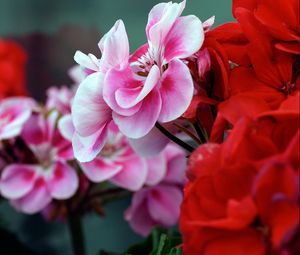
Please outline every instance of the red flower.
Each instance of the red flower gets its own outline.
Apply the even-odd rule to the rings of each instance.
[[[27,57],[25,51],[16,43],[12,41],[6,40],[0,40],[0,99],[3,98],[13,96],[20,96],[28,94],[25,87],[25,66]]]
[[[210,134],[215,120],[218,103],[223,101],[228,98],[229,94],[228,80],[230,67],[228,58],[224,48],[216,39],[213,30],[206,33],[204,44],[200,51],[198,52],[192,57],[188,59],[188,63],[194,82],[195,90],[195,94],[191,103],[188,109],[183,116],[184,117],[190,120],[194,123],[201,123],[202,128],[206,131],[207,134]]]
[[[267,33],[271,36],[276,48],[289,53],[300,54],[300,28],[299,24],[300,16],[300,6],[298,0],[276,0],[276,3],[272,0],[233,0],[233,14],[236,18],[241,8],[248,10],[253,13],[257,21],[266,29]]]
[[[298,102],[299,104],[299,93],[282,103],[278,110],[265,112],[253,120],[243,118],[238,121],[226,141],[222,144],[207,144],[199,147],[191,156],[189,167],[189,182],[185,190],[185,195],[181,210],[180,228],[183,234],[184,246],[184,254],[192,255],[213,254],[236,255],[283,254],[283,250],[288,255],[292,248],[290,240],[294,240],[299,223],[299,152],[300,124]]]
[[[236,63],[240,65],[231,71],[229,81],[230,95],[230,99],[220,104],[218,109],[221,115],[233,125],[239,118],[245,116],[254,117],[263,112],[273,109],[277,109],[283,100],[299,91],[300,87],[300,79],[299,56],[287,53],[280,50],[274,46],[274,40],[269,33],[266,27],[257,19],[253,10],[257,1],[236,1],[235,6],[243,6],[238,8],[234,7],[234,13],[239,23],[234,25],[241,28],[246,41],[243,41],[239,35],[242,48],[239,55],[235,59]],[[231,48],[227,49],[227,53],[241,48],[240,44],[237,41],[236,45],[232,44]],[[223,27],[218,34],[220,41],[223,35],[226,39],[226,31]],[[259,1],[262,3],[270,1]]]

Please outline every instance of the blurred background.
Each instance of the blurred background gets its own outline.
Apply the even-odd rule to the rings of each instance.
[[[50,86],[72,85],[72,82],[67,73],[68,69],[74,65],[73,56],[77,49],[87,53],[92,53],[100,58],[100,53],[96,45],[103,34],[109,30],[117,19],[122,19],[126,27],[130,43],[131,53],[142,44],[146,42],[145,29],[148,13],[154,5],[161,1],[155,0],[0,0],[0,38],[7,38],[14,39],[21,43],[28,53],[27,76],[27,86],[32,96],[39,100],[45,99],[46,89]],[[36,252],[47,251],[47,254],[57,254],[72,255],[67,226],[63,222],[47,224],[40,215],[28,216],[21,216],[6,204],[2,202],[0,206],[0,226],[3,226],[11,232],[10,236],[0,232],[0,241],[1,247],[9,247],[9,240],[19,239]],[[84,226],[88,255],[95,255],[100,249],[104,249],[116,252],[122,252],[131,244],[138,242],[141,238],[134,234],[123,219],[123,213],[129,202],[125,200],[109,205],[104,219],[96,215],[89,215],[84,218]],[[215,26],[222,23],[232,20],[231,11],[231,0],[187,0],[187,5],[183,15],[194,14],[204,21],[215,14],[216,19]],[[1,254],[5,250],[1,249]]]

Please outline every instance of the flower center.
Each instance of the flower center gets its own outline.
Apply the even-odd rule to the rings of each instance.
[[[165,69],[164,66],[162,64],[163,54],[163,50],[161,49],[157,49],[153,47],[150,44],[148,51],[143,55],[135,62],[133,64],[135,71],[137,75],[143,77],[147,77],[153,65],[157,65],[161,71],[162,73]]]
[[[43,143],[43,144],[36,146],[32,146],[31,149],[36,157],[41,166],[45,169],[49,168],[52,164],[54,161],[55,157],[55,153],[53,149],[50,144],[46,143]]]

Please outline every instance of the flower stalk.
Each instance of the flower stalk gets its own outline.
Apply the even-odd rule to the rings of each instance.
[[[68,220],[68,224],[71,238],[71,242],[74,254],[75,255],[85,255],[85,244],[84,233],[82,225],[82,219],[80,214],[75,212],[71,212],[69,215]]]

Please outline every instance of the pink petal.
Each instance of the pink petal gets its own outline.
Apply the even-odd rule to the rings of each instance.
[[[68,75],[72,80],[75,86],[74,87],[79,84],[86,78],[86,74],[83,69],[82,69],[80,65],[75,65],[70,68],[69,69],[67,73],[68,73]],[[75,89],[72,90],[75,92]]]
[[[1,194],[5,197],[9,199],[16,199],[21,197],[27,194],[33,188],[36,177],[36,166],[23,165],[19,164],[14,164],[7,166],[3,171],[1,178],[0,186]]]
[[[72,141],[73,133],[74,135],[75,129],[72,121],[72,117],[71,114],[69,114],[64,116],[59,120],[58,127],[60,132],[65,139],[69,141]]]
[[[97,183],[102,182],[108,180],[114,176],[121,171],[122,167],[123,166],[115,164],[112,162],[107,162],[100,157],[96,157],[93,161],[87,163],[83,163],[82,162],[81,167],[83,171],[88,178],[90,180]]]
[[[113,111],[124,116],[129,116],[135,114],[140,109],[141,105],[141,103],[137,104],[133,107],[126,109],[122,108],[117,102],[116,99],[116,91],[122,88],[129,88],[131,89],[140,88],[142,84],[142,82],[135,79],[134,80],[134,75],[130,67],[129,66],[125,69],[121,70],[113,69],[108,72],[105,78],[103,90],[103,97],[105,101]]]
[[[20,97],[20,98],[14,97],[16,98],[11,98],[5,99],[0,101],[0,122],[2,122],[0,128],[0,140],[5,139],[9,139],[16,136],[20,134],[25,123],[29,119],[31,115],[32,110],[35,106],[35,102],[32,99]]]
[[[176,19],[180,16],[182,12],[185,7],[186,2],[185,0],[179,4],[170,2],[168,3],[161,3],[153,7],[149,14],[147,27],[146,28],[146,32],[148,39],[152,44],[155,48],[159,48],[164,41],[166,37],[173,25]]]
[[[52,197],[56,199],[67,199],[73,196],[78,188],[78,177],[75,170],[67,164],[65,163],[60,162],[56,162],[53,168],[51,176],[47,183],[47,186]]]
[[[147,194],[147,190],[143,189],[134,194],[132,200],[131,206],[126,210],[124,216],[127,221],[129,221],[129,223],[132,229],[137,233],[143,236],[147,236],[151,231],[152,228],[156,225],[154,221],[152,220],[148,210],[146,202]]]
[[[104,146],[106,142],[107,137],[108,125],[103,125],[99,130],[99,131],[90,136],[83,137],[78,134],[75,131],[72,142],[75,157],[78,161],[83,162],[88,162],[94,159],[100,152]]]
[[[56,150],[56,155],[58,160],[64,160],[62,161],[73,160],[75,158],[73,149],[72,144],[70,141],[64,140],[60,143],[60,146],[55,148]]]
[[[74,154],[71,141],[70,140],[66,140],[62,135],[59,129],[56,128],[51,142],[51,146],[56,157],[56,159],[60,159],[64,161],[74,159]]]
[[[88,136],[92,135],[96,132],[106,123],[111,120],[111,111],[104,101],[102,97],[102,88],[103,84],[104,74],[98,72],[88,76],[80,85],[74,98],[72,109],[72,114],[73,122],[76,132],[82,136]]]
[[[129,61],[131,63],[133,63],[139,60],[142,56],[146,54],[149,48],[149,46],[147,42],[146,44],[145,44],[140,47],[130,56]]]
[[[44,179],[40,178],[40,179],[36,180],[35,184],[32,190],[22,198],[15,200],[12,201],[13,206],[19,210],[20,211],[25,213],[32,214],[36,213],[42,210],[50,203],[52,199],[47,188],[46,184]]]
[[[95,72],[99,70],[99,68],[97,64],[95,63],[94,58],[90,58],[92,57],[85,54],[80,51],[76,51],[75,56],[74,54],[74,59],[76,63],[77,63],[81,66],[90,70],[96,71]]]
[[[186,173],[185,171],[187,167],[187,161],[185,152],[180,148],[176,145],[171,143],[165,148],[164,152],[166,159],[167,157],[167,171],[165,177],[163,181],[165,182],[182,185],[185,183],[186,179]]]
[[[142,87],[134,88],[123,88],[125,87],[120,88],[116,91],[115,98],[119,106],[126,109],[130,108],[136,105],[140,102],[151,92],[153,88],[157,85],[160,78],[160,71],[156,64],[151,69],[149,73],[145,82]]]
[[[163,154],[162,156],[161,154],[156,156],[146,158],[148,169],[147,178],[145,184],[151,186],[153,186],[159,183],[165,176],[167,169],[167,164],[166,159]]]
[[[205,21],[203,22],[202,27],[203,25],[203,29],[206,33],[206,31],[210,30],[210,29],[214,24],[215,20],[215,16],[213,16],[211,17]]]
[[[186,58],[192,55],[198,51],[201,47],[203,43],[204,39],[204,33],[201,21],[197,17],[193,15],[188,15],[190,16],[179,17],[175,22],[166,39],[165,44],[165,49],[164,53],[165,63],[169,63],[171,61],[176,58],[182,58],[180,59]]]
[[[152,218],[157,222],[164,226],[170,226],[175,225],[179,217],[180,207],[183,198],[182,191],[175,186],[160,185],[153,188],[149,191],[148,200],[148,209]]]
[[[47,141],[51,142],[53,138],[54,134],[57,130],[57,122],[59,114],[56,110],[52,111],[51,111],[49,115],[48,115],[46,120],[43,119],[45,123],[45,129],[46,141]]]
[[[108,33],[103,36],[99,43],[99,47],[102,52],[102,57],[100,61],[101,69],[103,71],[107,71],[112,68],[122,68],[127,65],[129,57],[129,44],[127,35],[124,24],[122,20],[118,20]]]
[[[180,117],[187,109],[191,102],[193,94],[194,87],[191,75],[188,68],[182,61],[175,59],[169,63],[169,67],[163,74],[162,78],[162,82],[160,90],[162,101],[161,111],[159,117],[159,121],[163,123],[171,121],[176,119]]]
[[[164,135],[155,127],[151,129],[151,131],[146,135],[138,139],[128,139],[131,146],[135,151],[138,155],[145,157],[148,156],[152,156],[156,155],[163,150],[170,140]]]
[[[154,126],[158,118],[159,114],[161,110],[161,99],[158,91],[156,89],[151,91],[143,101],[141,107],[138,112],[131,116],[123,116],[113,113],[113,118],[120,130],[124,135],[130,138],[140,138],[144,136],[149,133]]]
[[[44,116],[41,115],[43,114],[33,114],[25,124],[21,135],[25,142],[29,145],[33,145],[37,146],[50,141],[47,141],[46,132],[46,122]]]
[[[111,179],[112,182],[118,186],[133,191],[139,190],[144,184],[146,179],[147,173],[147,166],[145,160],[137,156],[132,156],[128,158],[127,158],[122,161],[118,162],[122,167],[121,171]]]
[[[54,109],[58,111],[62,114],[66,114],[70,113],[71,103],[72,99],[74,96],[74,91],[66,86],[63,86],[59,88],[57,87],[51,87],[47,90],[47,94],[46,109],[50,111]]]

